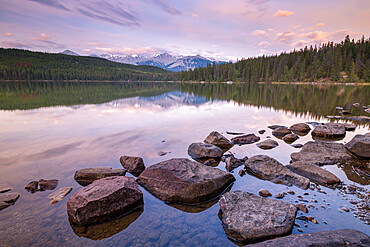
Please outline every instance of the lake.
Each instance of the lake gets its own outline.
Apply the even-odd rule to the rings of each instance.
[[[226,131],[257,134],[264,141],[269,135],[280,144],[272,150],[261,150],[255,143],[234,147],[230,150],[238,159],[264,153],[285,165],[290,163],[290,154],[300,150],[271,135],[271,130],[267,126],[275,124],[290,126],[295,123],[336,121],[326,116],[340,115],[335,107],[342,107],[357,115],[370,116],[362,107],[370,105],[370,86],[321,84],[315,85],[263,84],[194,84],[151,82],[114,83],[108,82],[0,82],[0,189],[10,187],[21,196],[14,205],[0,211],[0,242],[2,246],[237,246],[237,243],[227,238],[218,215],[220,209],[217,199],[197,206],[166,204],[153,196],[141,187],[144,194],[144,209],[110,222],[90,227],[72,227],[69,222],[66,207],[68,198],[81,187],[73,178],[75,171],[82,168],[107,166],[122,169],[119,158],[124,155],[143,157],[146,167],[168,159],[181,157],[191,159],[186,152],[192,142],[202,142],[211,131],[218,131],[228,138],[233,138]],[[295,220],[304,233],[338,229],[355,229],[370,235],[369,217],[359,217],[351,212],[338,211],[343,207],[354,208],[348,200],[359,199],[354,195],[344,195],[337,190],[321,186],[326,195],[315,190],[303,190],[296,187],[289,187],[262,180],[247,174],[242,177],[238,175],[239,167],[232,172],[236,179],[230,190],[243,190],[256,194],[261,189],[267,189],[273,194],[294,190],[296,195],[289,194],[280,200],[296,204],[299,194],[316,206],[307,215],[299,210],[298,214],[314,216],[319,224],[309,222],[305,228],[303,221]],[[58,188],[69,186],[74,188],[68,196],[58,203],[50,205],[49,191],[30,193],[23,188],[29,181],[43,179],[59,179]],[[369,177],[348,167],[339,167],[332,165],[323,167],[334,173],[346,184],[353,184],[368,191],[363,194],[369,198],[370,181]],[[357,126],[356,130],[347,132],[345,138],[335,142],[346,143],[357,134],[370,132],[370,122],[354,122]],[[309,142],[313,137],[309,134],[300,138],[293,144]],[[221,162],[217,168],[225,170],[225,163]],[[295,225],[292,234],[300,234]],[[157,154],[162,151],[168,153],[162,157]],[[257,133],[261,129],[266,130],[264,134]],[[360,106],[352,106],[358,102]]]

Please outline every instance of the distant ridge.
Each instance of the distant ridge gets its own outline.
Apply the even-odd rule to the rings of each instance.
[[[70,50],[65,50],[63,51],[57,54],[71,55],[74,56],[80,56],[80,55]]]

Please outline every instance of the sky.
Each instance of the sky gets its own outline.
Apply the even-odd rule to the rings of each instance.
[[[59,52],[68,49],[81,55],[100,54],[104,53],[122,55],[127,55],[140,53],[153,54],[168,52],[172,54],[191,55],[199,54],[206,57],[222,60],[233,60],[264,55],[271,55],[329,41],[341,42],[347,34],[353,39],[370,38],[370,0],[136,0],[0,0],[0,48],[19,48],[28,50],[48,52]]]

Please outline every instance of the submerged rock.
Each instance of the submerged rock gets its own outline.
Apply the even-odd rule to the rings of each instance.
[[[20,194],[12,192],[3,192],[5,193],[0,193],[0,211],[12,205],[17,201],[20,196]]]
[[[74,178],[78,183],[84,186],[85,186],[92,183],[93,181],[113,176],[124,176],[126,172],[124,169],[114,169],[111,167],[97,167],[93,168],[87,168],[81,169],[76,171]]]
[[[255,176],[259,178],[271,181],[278,184],[282,184],[290,186],[294,185],[303,189],[307,189],[309,185],[310,181],[306,178],[291,171],[279,162],[276,160],[265,155],[258,155],[252,157],[245,162],[245,167],[248,173],[250,173]]]
[[[340,179],[337,177],[332,173],[316,165],[308,163],[304,161],[297,161],[285,166],[288,168],[288,169],[300,175],[308,178],[314,181],[325,184],[332,185],[330,184],[335,184],[340,182]]]
[[[351,141],[346,144],[345,145],[346,148],[354,154],[358,156],[363,158],[370,159],[370,135],[369,133],[365,135],[356,135]]]
[[[32,193],[37,192],[35,191],[39,191],[38,187],[38,183],[40,182],[37,181],[32,181],[28,183],[25,187],[26,190]]]
[[[346,132],[344,125],[336,123],[327,123],[325,124],[316,126],[314,130],[311,133],[313,137],[330,138],[340,138],[345,136]]]
[[[278,144],[275,140],[269,139],[267,140],[265,140],[257,144],[258,147],[262,149],[270,149],[274,148],[278,146]]]
[[[67,203],[67,212],[71,222],[81,225],[87,225],[95,223],[102,222],[114,219],[135,209],[143,204],[143,194],[138,185],[135,181],[134,178],[122,176],[111,176],[113,177],[104,178],[97,180],[87,186],[82,188],[70,197]]]
[[[58,181],[60,181],[56,179],[48,180],[40,179],[38,184],[41,191],[48,190],[52,190],[56,188],[58,184]]]
[[[231,156],[226,157],[225,161],[226,165],[225,167],[227,171],[231,172],[231,171],[240,166],[243,165],[244,161],[236,158],[235,157],[234,155],[229,155]]]
[[[288,134],[284,136],[283,139],[285,142],[290,144],[291,143],[292,143],[298,139],[299,139],[298,135],[294,134]]]
[[[311,129],[308,124],[304,123],[296,123],[298,124],[293,124],[289,129],[293,131],[302,132],[309,132]]]
[[[223,151],[218,147],[214,145],[210,144],[200,143],[201,142],[197,143],[192,143],[188,148],[188,153],[193,159],[200,160],[205,160],[213,158],[214,159],[219,161],[223,154]]]
[[[289,129],[280,127],[275,129],[274,129],[272,133],[275,136],[279,137],[283,137],[288,134],[291,134],[291,131]]]
[[[219,201],[221,214],[220,216],[225,233],[231,238],[241,242],[245,242],[266,239],[289,234],[292,230],[295,219],[297,208],[292,204],[277,200],[265,198],[242,191],[233,191],[223,194]]]
[[[120,157],[120,162],[124,169],[128,170],[128,171],[136,176],[140,175],[141,172],[145,170],[145,167],[143,159],[141,157],[127,156],[124,156]],[[162,156],[161,154],[160,156]]]
[[[149,167],[138,177],[137,182],[156,197],[166,202],[172,202],[193,204],[203,202],[211,199],[217,196],[225,190],[235,179],[233,175],[229,173],[216,168],[206,166],[199,163],[182,158],[177,158],[164,161],[156,164]]]
[[[51,200],[50,204],[54,204],[60,201],[67,195],[68,195],[73,188],[71,187],[63,187],[52,193],[48,195],[48,199],[49,197]]]
[[[331,165],[339,163],[353,162],[351,161],[358,162],[354,156],[347,150],[343,144],[339,143],[328,142],[320,141],[309,141],[303,146],[300,152],[294,153],[291,154],[291,158],[293,162],[298,161],[304,161],[310,164],[313,164],[321,166],[324,165]]]
[[[260,190],[259,191],[259,195],[263,197],[268,197],[273,195],[267,190],[263,189],[262,189]]]
[[[342,230],[337,230],[317,232],[311,233],[292,235],[287,236],[270,240],[255,244],[249,245],[255,247],[301,247],[324,246],[353,246],[364,247],[370,245],[370,237],[363,233],[359,231],[351,229],[344,229]]]
[[[224,152],[231,148],[233,145],[233,143],[225,137],[218,132],[217,131],[213,131],[208,135],[204,141],[204,143],[211,144],[212,144],[222,149]]]
[[[245,144],[249,144],[254,143],[260,140],[260,137],[259,137],[254,134],[248,134],[246,135],[240,136],[232,138],[231,141],[235,144],[241,145]]]

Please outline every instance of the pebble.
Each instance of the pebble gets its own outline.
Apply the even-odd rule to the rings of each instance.
[[[295,206],[300,210],[304,212],[304,213],[308,213],[308,209],[305,205],[301,204],[296,204]]]
[[[295,192],[291,190],[286,192],[290,194],[292,195],[295,195]]]
[[[268,197],[272,195],[268,190],[262,189],[260,190],[259,191],[259,195],[263,197]]]
[[[157,153],[158,156],[163,156],[167,154],[169,152],[160,151],[158,152]]]
[[[279,193],[275,195],[275,198],[280,199],[284,198],[285,194],[283,193]]]
[[[349,209],[347,207],[343,207],[342,210],[346,212],[349,212]]]
[[[267,131],[265,130],[259,130],[258,132],[259,134],[263,134]]]

